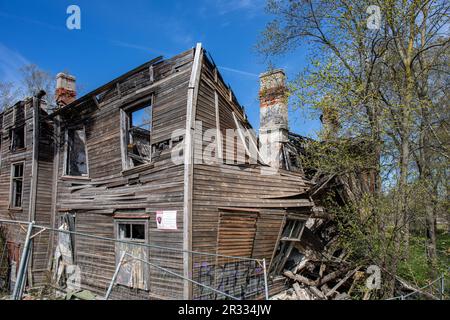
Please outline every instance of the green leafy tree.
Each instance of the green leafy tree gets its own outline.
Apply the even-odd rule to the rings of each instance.
[[[290,84],[292,98],[296,106],[321,113],[325,122],[320,137],[321,143],[311,145],[311,165],[325,172],[337,172],[344,175],[365,168],[374,172],[374,188],[352,203],[351,213],[340,217],[345,235],[347,231],[362,237],[351,236],[343,238],[355,240],[349,243],[357,253],[360,246],[367,249],[372,259],[385,269],[387,277],[385,295],[392,295],[399,264],[408,258],[411,227],[421,216],[425,217],[429,263],[434,266],[436,242],[433,234],[438,199],[443,197],[439,190],[448,175],[443,173],[440,164],[444,158],[448,160],[445,132],[447,127],[448,105],[444,97],[448,96],[448,83],[449,15],[450,4],[446,1],[391,0],[361,1],[335,0],[331,1],[269,0],[266,9],[274,18],[262,33],[256,49],[272,63],[273,59],[295,51],[300,47],[307,48],[310,55],[310,63]],[[415,192],[425,189],[428,195],[423,207],[416,206]],[[371,146],[355,153],[354,147],[362,143]],[[373,4],[380,14],[373,15]]]

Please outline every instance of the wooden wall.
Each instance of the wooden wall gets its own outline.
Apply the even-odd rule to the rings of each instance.
[[[2,135],[1,156],[0,179],[0,217],[3,219],[15,219],[24,221],[28,221],[28,213],[30,189],[30,184],[32,149],[33,129],[32,108],[31,99],[24,102],[17,103],[16,105],[5,110],[2,119]],[[11,164],[24,161],[24,176],[22,209],[10,209]],[[10,151],[11,140],[10,137],[10,129],[15,126],[19,126],[26,123],[26,127],[25,148],[14,152]],[[25,119],[15,119],[14,112],[19,109],[25,110]]]
[[[54,189],[53,184],[53,166],[55,147],[53,136],[53,123],[47,117],[46,112],[40,110],[39,123],[39,137],[37,179],[35,224],[53,227],[52,202],[52,197]],[[48,264],[53,254],[50,250],[50,232],[43,232],[36,237],[33,243],[33,253],[31,266],[31,273],[33,277],[33,285],[41,285],[48,282],[49,276]]]
[[[260,164],[256,165],[236,165],[226,164],[226,159],[212,164],[198,163],[194,165],[194,185],[192,226],[193,240],[193,250],[203,252],[218,253],[218,234],[220,213],[225,208],[230,208],[234,211],[252,215],[257,211],[257,229],[251,258],[266,259],[268,266],[277,242],[278,236],[282,227],[287,207],[307,215],[313,204],[307,197],[306,192],[310,186],[303,175],[284,171],[279,172],[273,175],[264,175],[261,170],[265,167]],[[236,124],[233,118],[233,111],[243,129],[250,129],[243,110],[214,68],[206,58],[202,70],[197,107],[196,120],[202,122],[202,134],[208,129],[215,128],[219,116],[220,130],[225,137],[226,129],[236,129]],[[200,141],[202,135],[196,132],[196,157],[201,157],[203,148],[209,143]],[[202,266],[201,256],[194,260],[194,278],[202,272],[195,266]],[[237,239],[234,244],[237,249],[231,253],[237,256],[245,256],[244,252],[239,249],[242,245]],[[215,109],[215,92],[219,95],[219,115]],[[200,299],[205,297],[200,295],[198,288],[194,288],[194,298]],[[223,142],[224,158],[226,151],[226,141]],[[237,139],[237,143],[243,143]]]
[[[149,214],[148,242],[152,245],[183,249],[183,188],[184,168],[182,163],[174,163],[171,159],[171,148],[152,155],[152,164],[123,171],[121,158],[120,109],[138,101],[149,101],[153,95],[153,118],[151,138],[151,145],[172,139],[172,131],[185,128],[188,83],[192,67],[193,51],[191,50],[172,58],[158,63],[152,66],[152,72],[147,68],[125,79],[99,95],[98,106],[92,101],[82,104],[78,113],[75,107],[61,113],[61,131],[64,132],[66,126],[81,123],[85,124],[89,170],[89,179],[63,177],[64,150],[60,148],[57,181],[56,216],[69,211],[76,214],[76,231],[114,238],[114,215],[131,216],[138,214]],[[83,287],[103,295],[114,273],[115,263],[114,244],[105,242],[102,250],[97,250],[91,239],[83,239],[77,236],[76,251],[77,264],[83,271],[101,268],[102,272],[94,277],[82,277]],[[150,295],[165,298],[182,298],[182,281],[155,269],[151,269],[150,286]],[[183,274],[182,252],[169,252],[152,248],[149,253],[150,260],[157,265],[166,267],[178,274]],[[161,210],[176,210],[178,230],[170,231],[157,230],[155,213]],[[127,294],[122,287],[113,297],[118,298]],[[131,297],[149,297],[144,291]],[[97,259],[92,259],[92,254],[98,254]]]
[[[0,186],[0,218],[21,221],[30,221],[30,194],[32,170],[34,119],[33,110],[33,100],[29,98],[7,109],[0,116],[2,145],[1,143]],[[46,118],[48,114],[40,108],[40,115],[39,125],[40,129],[39,146],[37,158],[38,173],[37,178],[37,198],[34,218],[37,225],[52,226],[51,206],[52,184],[52,174],[54,147],[52,136],[52,126]],[[28,280],[30,285],[41,285],[46,281],[48,272],[47,268],[49,256],[49,233],[45,232],[35,238],[32,248],[33,258],[30,264],[32,278]],[[22,207],[18,209],[10,208],[11,166],[17,162],[24,162],[23,191]],[[19,126],[25,123],[25,148],[15,151],[10,150],[11,141],[9,132],[12,127]],[[26,226],[19,226],[8,225],[9,234],[7,239],[17,245],[22,246],[26,235]]]
[[[183,152],[179,153],[181,161],[173,162],[171,158],[172,149],[159,150],[152,155],[152,163],[124,171],[122,166],[120,120],[121,108],[153,99],[153,117],[151,142],[157,150],[159,145],[171,140],[173,132],[186,126],[188,86],[193,64],[194,50],[190,50],[167,60],[159,61],[122,78],[87,97],[82,98],[69,108],[63,108],[51,118],[55,123],[55,132],[43,118],[40,140],[37,213],[36,223],[58,227],[58,217],[68,212],[75,213],[76,231],[115,239],[114,223],[116,215],[133,217],[139,215],[148,216],[148,241],[150,245],[183,249],[183,234],[184,187],[185,179]],[[247,212],[257,216],[255,236],[251,257],[270,261],[288,208],[307,215],[312,205],[305,192],[311,187],[301,174],[281,171],[273,175],[264,175],[261,170],[266,167],[260,163],[243,165],[227,164],[221,160],[214,163],[205,163],[201,160],[204,149],[212,141],[203,141],[202,136],[206,130],[219,128],[224,137],[227,129],[236,129],[235,117],[242,128],[251,129],[242,108],[213,65],[205,55],[203,60],[196,104],[195,120],[202,122],[202,129],[195,132],[194,156],[197,161],[193,166],[192,250],[216,254],[218,245],[219,216],[223,210]],[[8,131],[12,123],[9,109],[4,114],[0,114],[2,137],[0,176],[0,217],[28,221],[31,165],[31,147],[13,154],[8,151],[9,141]],[[76,261],[82,272],[81,287],[103,295],[114,272],[116,254],[114,242],[98,241],[77,236],[75,241]],[[67,127],[78,124],[85,125],[89,173],[87,178],[64,177],[64,133]],[[150,280],[150,293],[133,291],[117,287],[112,298],[157,298],[166,299],[183,298],[183,280],[152,268]],[[45,270],[53,258],[57,235],[47,232],[35,246],[32,266],[36,281],[44,282]],[[8,210],[11,162],[25,160],[24,198],[22,210]],[[182,252],[153,248],[149,252],[150,261],[181,275],[185,272]],[[155,212],[162,210],[177,210],[178,231],[163,231],[156,228]],[[196,266],[201,265],[205,256],[193,254],[192,259],[194,280],[198,276]],[[26,112],[27,124],[27,142],[32,140],[32,112]],[[235,145],[229,153],[235,155],[242,142],[237,136]],[[198,288],[194,288],[193,299],[204,298],[198,294]],[[224,139],[222,146],[224,157],[228,147]],[[25,230],[17,230],[14,234],[24,237]],[[240,255],[237,242],[235,255]]]

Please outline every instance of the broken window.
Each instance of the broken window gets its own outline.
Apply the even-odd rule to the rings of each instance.
[[[126,286],[131,288],[135,288],[143,290],[148,290],[149,269],[147,264],[143,261],[147,261],[148,257],[148,250],[145,245],[148,239],[148,235],[147,231],[148,227],[147,221],[129,219],[131,220],[116,220],[117,239],[121,241],[116,243],[116,265],[122,263],[117,277],[117,284]]]
[[[125,168],[128,169],[151,162],[151,149],[150,136],[152,128],[152,105],[146,105],[131,111],[123,112],[123,121],[122,125],[124,133],[124,144]]]
[[[275,274],[279,274],[285,269],[287,265],[291,265],[300,261],[297,259],[301,259],[301,256],[299,256],[297,246],[302,238],[305,229],[305,218],[293,215],[289,215],[287,218],[283,227],[283,231],[279,240],[274,258],[271,264],[270,270]],[[295,260],[294,262],[291,260]]]
[[[11,143],[11,150],[14,151],[25,148],[25,127],[23,124],[22,126],[16,127],[12,129],[11,129],[10,133]]]
[[[11,207],[16,208],[22,208],[23,186],[24,164],[22,163],[12,164],[12,168],[11,191]]]
[[[87,154],[86,147],[86,138],[85,131],[84,127],[80,128],[71,128],[67,130],[67,144],[65,171],[65,175],[72,176],[88,176]]]

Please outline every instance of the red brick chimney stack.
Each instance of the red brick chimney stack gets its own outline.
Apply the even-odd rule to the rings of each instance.
[[[55,100],[58,107],[63,107],[67,105],[76,100],[76,79],[74,76],[64,73],[58,73],[56,77],[56,85]]]
[[[286,83],[286,77],[284,71],[280,69],[275,69],[260,75],[260,150],[265,162],[275,168],[282,168],[282,146],[288,141],[288,99]]]

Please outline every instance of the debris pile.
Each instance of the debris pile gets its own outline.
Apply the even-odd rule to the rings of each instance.
[[[310,218],[306,223],[302,233],[301,240],[295,244],[286,263],[281,274],[288,279],[291,288],[273,297],[274,300],[344,300],[349,299],[352,292],[365,278],[364,272],[360,272],[361,266],[356,267],[351,263],[346,261],[347,255],[347,251],[339,247],[337,227],[332,220],[321,218]]]
[[[335,172],[327,173],[315,168],[310,152],[312,140],[301,136],[290,134],[288,146],[298,156],[297,167],[298,171],[303,172],[312,184],[309,195],[315,204],[314,211],[306,222],[288,222],[292,218],[288,216],[285,229],[280,239],[280,245],[271,265],[271,275],[275,277],[284,276],[289,283],[290,289],[276,295],[272,299],[303,300],[342,300],[357,296],[363,299],[369,299],[371,292],[364,286],[367,276],[365,272],[367,266],[357,265],[349,259],[350,253],[342,247],[337,223],[327,210],[327,199],[331,199],[334,204],[343,208],[348,205],[354,203],[365,194],[374,190],[373,169],[356,168],[351,172],[341,173]],[[365,142],[351,141],[348,148],[356,154],[367,153]]]

